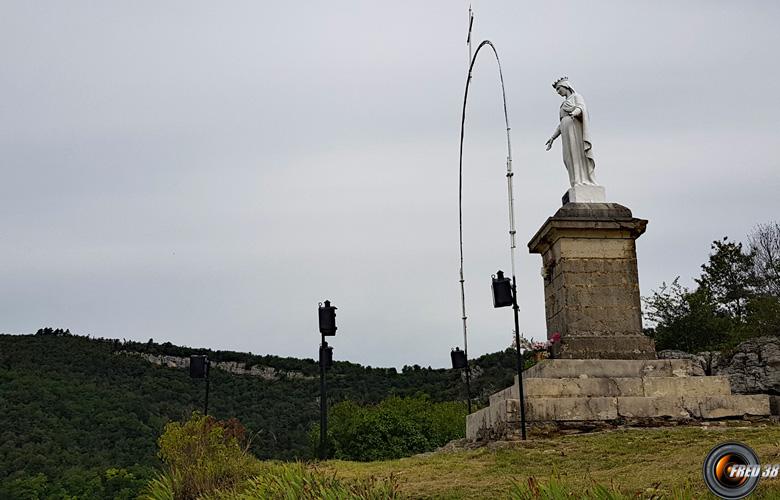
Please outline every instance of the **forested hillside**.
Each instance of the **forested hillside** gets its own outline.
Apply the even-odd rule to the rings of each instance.
[[[252,435],[252,451],[257,457],[286,459],[309,458],[312,453],[308,441],[309,430],[318,418],[318,368],[314,360],[251,355],[244,353],[193,349],[166,344],[123,342],[111,339],[91,339],[60,330],[44,329],[35,335],[0,335],[0,489],[11,482],[36,484],[42,482],[62,486],[70,495],[78,491],[101,491],[112,497],[124,487],[148,477],[157,464],[155,441],[167,421],[186,419],[192,411],[203,407],[204,380],[191,380],[186,370],[159,367],[137,356],[119,354],[124,351],[186,356],[192,353],[207,353],[212,360],[237,361],[301,373],[305,377],[282,377],[276,380],[230,374],[216,369],[211,372],[210,414],[220,419],[238,418]],[[395,369],[373,368],[341,361],[328,372],[329,399],[333,403],[348,399],[359,403],[377,402],[392,395],[426,394],[434,401],[463,400],[465,391],[459,371],[406,366],[399,374]],[[514,371],[514,352],[509,350],[481,357],[475,361],[474,393],[483,400],[491,393],[510,384]]]

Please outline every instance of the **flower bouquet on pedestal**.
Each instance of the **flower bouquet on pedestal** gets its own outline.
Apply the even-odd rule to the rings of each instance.
[[[561,336],[559,332],[555,332],[548,341],[550,345],[548,349],[550,358],[555,359],[560,357],[561,343]]]
[[[538,362],[542,360],[548,358],[549,341],[543,342],[537,341],[532,343],[533,359]]]

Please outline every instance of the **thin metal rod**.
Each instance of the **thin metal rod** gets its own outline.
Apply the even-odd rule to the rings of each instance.
[[[327,457],[326,443],[327,431],[327,407],[326,384],[325,376],[324,355],[323,350],[325,346],[324,334],[323,333],[321,342],[319,355],[320,373],[320,459],[325,460]]]
[[[520,412],[521,428],[522,440],[526,440],[526,429],[525,406],[524,388],[523,379],[523,363],[520,344],[519,333],[519,309],[517,301],[517,290],[515,277],[513,275],[512,282],[513,310],[514,314],[515,334],[517,365],[518,389]]]
[[[469,24],[467,42],[469,54],[468,52],[468,59],[467,64],[470,64],[472,57],[472,50],[471,37],[474,18],[473,11],[471,5],[469,5]]]

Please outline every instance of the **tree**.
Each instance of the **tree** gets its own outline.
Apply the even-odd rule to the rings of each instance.
[[[742,243],[728,241],[728,237],[724,237],[721,241],[715,240],[711,247],[714,251],[709,257],[709,262],[701,266],[702,270],[701,278],[695,279],[698,285],[711,295],[719,310],[725,313],[739,323],[744,323],[748,301],[755,296],[759,283],[755,273],[755,256],[753,252],[744,253]]]
[[[754,271],[758,279],[759,290],[762,294],[772,296],[776,298],[780,297],[780,225],[777,221],[769,223],[757,225],[748,237],[750,249],[754,256]]]
[[[645,316],[654,326],[648,331],[655,340],[657,349],[675,349],[689,352],[716,349],[725,344],[729,340],[731,329],[730,321],[718,312],[717,305],[706,288],[700,287],[692,292],[679,284],[679,276],[668,286],[664,281],[659,291],[654,291],[651,297],[643,299],[646,307]]]

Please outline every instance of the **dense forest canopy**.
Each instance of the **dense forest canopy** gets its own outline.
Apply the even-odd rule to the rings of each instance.
[[[204,381],[190,378],[187,370],[157,366],[137,356],[123,355],[122,350],[184,357],[205,352],[214,361],[236,361],[302,373],[306,377],[283,377],[273,380],[212,370],[209,413],[220,419],[237,418],[245,425],[251,437],[252,452],[259,458],[302,459],[313,457],[307,434],[318,420],[319,372],[315,360],[262,356],[229,351],[215,351],[148,342],[133,342],[73,335],[68,330],[46,328],[33,335],[0,335],[0,422],[3,428],[0,443],[0,497],[8,484],[23,484],[36,489],[43,483],[70,493],[94,491],[96,496],[83,492],[81,498],[97,498],[118,482],[132,483],[148,476],[158,464],[155,442],[166,422],[186,420],[194,410],[203,410]],[[391,396],[424,395],[434,402],[463,400],[466,392],[459,371],[408,366],[401,370],[367,367],[339,360],[328,373],[329,400],[334,404],[348,399],[357,403],[377,403]],[[477,376],[473,382],[473,394],[484,403],[490,394],[512,383],[515,355],[509,350],[480,357],[473,362]]]

